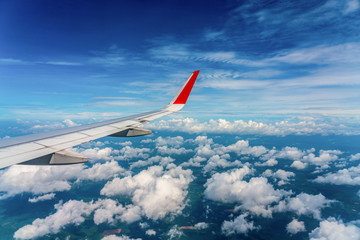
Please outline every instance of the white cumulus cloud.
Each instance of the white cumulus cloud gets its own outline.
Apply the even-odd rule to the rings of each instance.
[[[334,173],[328,173],[322,176],[318,176],[314,181],[318,183],[328,183],[338,185],[343,185],[341,184],[348,185],[360,185],[360,165],[352,167],[351,167],[347,169],[341,169]]]
[[[206,164],[203,168],[203,170],[205,173],[210,172],[220,167],[222,168],[226,168],[231,167],[238,166],[238,167],[243,165],[240,161],[236,160],[231,162],[231,161],[226,160],[231,158],[229,154],[225,154],[221,156],[217,155],[214,155],[208,160]]]
[[[175,161],[174,159],[170,157],[155,156],[150,158],[146,160],[140,160],[135,162],[130,165],[130,169],[147,166],[149,165],[153,165],[153,164],[157,163],[163,166],[166,166],[171,163]]]
[[[147,230],[146,230],[145,234],[149,236],[155,236],[156,235],[156,231],[152,230],[154,229],[149,229]]]
[[[293,172],[286,171],[281,169],[279,169],[275,172],[274,172],[268,168],[262,175],[266,177],[271,177],[278,181],[278,185],[280,186],[288,183],[295,175]]]
[[[28,201],[32,203],[37,203],[35,202],[50,200],[54,198],[55,196],[55,194],[53,193],[48,193],[50,194],[46,194],[39,196],[31,198],[30,197]]]
[[[127,174],[125,170],[114,161],[110,161],[102,164],[98,163],[93,165],[92,167],[88,167],[84,164],[63,166],[38,166],[14,165],[4,170],[0,171],[0,191],[4,193],[0,194],[0,199],[6,198],[25,192],[38,195],[61,191],[66,191],[70,190],[73,181],[90,180],[101,180],[121,174]]]
[[[102,195],[110,196],[123,195],[127,195],[131,197],[133,204],[140,207],[143,215],[155,220],[162,218],[169,213],[179,213],[184,207],[184,201],[187,194],[187,190],[189,183],[193,180],[192,171],[190,170],[184,170],[180,167],[177,167],[164,171],[163,167],[159,166],[155,166],[143,171],[134,176],[129,176],[121,179],[117,178],[107,183],[101,191]]]
[[[306,163],[304,163],[300,161],[295,161],[289,166],[295,168],[299,170],[305,169],[306,168],[308,164]]]
[[[191,152],[193,151],[189,149],[185,149],[184,147],[179,148],[164,146],[159,146],[161,147],[157,147],[157,150],[160,154],[165,155],[170,155],[172,154],[179,155]]]
[[[39,218],[19,229],[14,234],[14,238],[19,239],[31,239],[40,237],[49,234],[54,234],[59,232],[68,225],[79,225],[82,223],[94,213],[93,220],[96,225],[103,223],[111,224],[118,220],[128,223],[132,223],[141,219],[141,212],[139,206],[129,205],[124,206],[111,199],[100,199],[96,201],[87,202],[74,200],[70,200],[65,203],[61,202],[55,205],[56,212],[44,218]]]
[[[350,156],[350,161],[355,161],[360,160],[360,153],[356,153],[356,154]]]
[[[301,193],[294,197],[288,197],[287,199],[280,201],[278,205],[274,207],[274,210],[280,212],[291,211],[295,213],[300,216],[301,215],[311,215],[316,219],[321,219],[321,210],[326,207],[329,207],[331,203],[333,203],[336,201],[327,199],[321,194],[315,195],[313,195],[305,193]]]
[[[125,160],[135,158],[141,158],[145,159],[149,157],[149,153],[151,152],[151,149],[147,148],[134,148],[130,146],[124,146],[119,152],[119,157],[118,155],[115,159],[121,160]]]
[[[249,221],[245,218],[249,215],[245,213],[235,218],[234,220],[230,221],[224,221],[221,228],[222,233],[226,235],[226,236],[242,233],[240,234],[245,234],[249,231],[257,229],[255,226],[253,221]]]
[[[96,147],[94,148],[89,148],[85,149],[79,148],[74,148],[73,150],[81,155],[88,157],[91,160],[109,160],[113,159],[112,153],[113,154],[114,154],[114,150],[113,149],[109,147],[103,148]]]
[[[343,240],[356,240],[360,239],[360,228],[350,223],[346,224],[344,224],[340,219],[339,221],[333,218],[329,218],[326,220],[324,220],[320,222],[320,226],[313,230],[309,235],[310,240],[336,240],[340,239]]]
[[[194,225],[195,229],[201,230],[206,229],[209,227],[209,224],[208,224],[204,222],[200,222]]]
[[[305,226],[303,221],[298,221],[297,219],[293,219],[288,225],[287,223],[286,229],[289,234],[295,234],[299,232],[304,232],[305,230]]]
[[[253,156],[258,157],[261,155],[262,155],[268,151],[264,146],[249,146],[249,142],[244,140],[240,140],[235,143],[225,147],[225,146],[220,148],[220,150],[224,152],[224,153],[233,152],[237,154],[238,155],[249,155]]]
[[[105,236],[100,240],[141,240],[141,238],[134,239],[129,237],[129,236],[124,235],[120,236],[112,235],[107,235],[109,236]]]
[[[329,163],[331,162],[339,159],[339,157],[337,156],[342,154],[342,152],[338,150],[320,150],[319,152],[319,156],[317,157],[312,153],[309,154],[303,157],[303,161],[308,162],[312,164],[317,166],[321,166],[323,168],[327,168]]]
[[[85,221],[85,217],[89,216],[92,212],[95,206],[93,203],[86,203],[82,201],[78,201],[70,200],[64,204],[60,203],[55,206],[57,212],[43,219],[38,218],[32,222],[32,224],[24,226],[18,230],[14,233],[14,238],[21,239],[30,239],[40,237],[52,233],[56,233],[66,226],[70,224],[79,225]]]
[[[277,203],[283,197],[291,193],[281,190],[275,190],[271,184],[267,182],[267,179],[262,177],[253,177],[248,182],[243,180],[244,177],[252,172],[246,165],[244,167],[227,172],[214,174],[210,179],[208,179],[205,185],[205,197],[212,200],[227,203],[237,203],[241,204],[237,208],[250,211],[254,214],[266,217],[272,217],[272,212],[270,205],[273,203]]]

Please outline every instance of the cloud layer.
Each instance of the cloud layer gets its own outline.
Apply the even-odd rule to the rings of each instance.
[[[245,236],[261,233],[264,222],[260,219],[270,219],[275,222],[278,216],[287,216],[288,222],[282,226],[285,236],[306,234],[315,239],[341,233],[343,229],[356,232],[358,223],[331,219],[328,213],[334,208],[341,209],[343,203],[337,199],[321,193],[315,193],[300,187],[299,181],[317,189],[318,184],[357,185],[357,166],[353,166],[357,154],[335,149],[321,149],[287,146],[287,142],[277,147],[271,147],[273,143],[261,145],[253,143],[259,141],[254,138],[246,140],[232,135],[233,139],[229,141],[229,135],[215,138],[201,135],[186,139],[182,137],[160,137],[141,140],[140,147],[133,147],[127,142],[107,140],[85,144],[74,150],[93,157],[87,165],[57,166],[13,166],[0,172],[2,201],[18,195],[17,199],[23,199],[22,193],[34,195],[26,200],[33,204],[41,205],[43,201],[61,201],[54,206],[54,212],[36,219],[15,231],[14,238],[26,239],[58,234],[73,226],[80,228],[85,221],[96,226],[114,226],[135,224],[144,238],[166,235],[170,238],[175,238],[184,234],[188,231],[213,231],[220,236]],[[198,198],[201,200],[202,219],[181,227],[174,224],[165,233],[157,224],[190,217],[193,201]],[[61,193],[66,191],[71,195],[80,185],[96,182],[95,198],[85,201],[77,199],[62,201]],[[162,147],[191,150],[177,154],[160,152]],[[307,226],[308,218],[321,224],[318,228],[312,229]],[[109,235],[108,238],[131,238],[131,235]],[[294,167],[295,162],[303,164],[304,168]],[[329,232],[327,225],[333,225],[334,233]],[[224,215],[214,210],[223,208]],[[354,197],[358,198],[355,190]]]
[[[357,128],[345,125],[341,122],[337,123],[329,123],[311,118],[298,121],[284,121],[269,123],[257,122],[252,120],[248,121],[238,120],[230,121],[223,119],[211,119],[207,121],[202,121],[192,118],[187,118],[183,119],[178,119],[162,120],[152,123],[147,123],[147,127],[154,130],[182,131],[192,133],[221,133],[244,134],[254,134],[275,136],[296,135],[312,135],[316,134],[327,135],[333,134],[340,135],[359,135],[360,133]]]

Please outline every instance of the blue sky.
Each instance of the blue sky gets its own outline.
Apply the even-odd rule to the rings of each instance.
[[[265,121],[305,118],[340,119],[340,123],[349,124],[357,122],[360,111],[360,38],[359,30],[360,20],[358,0],[338,1],[321,1],[165,1],[161,2],[135,1],[90,1],[35,1],[1,1],[0,9],[0,119],[71,120],[75,121],[98,120],[126,115],[155,109],[164,105],[170,100],[184,80],[196,69],[201,71],[187,107],[178,115],[206,120],[222,118],[233,120],[238,119]]]
[[[360,115],[360,0],[296,1],[107,1],[30,1],[0,1],[0,139],[72,126],[157,109],[168,103],[181,85],[194,70],[201,71],[188,103],[180,112],[146,124],[143,128],[152,129],[153,135],[128,139],[107,137],[69,149],[90,159],[88,163],[68,166],[30,166],[16,165],[0,170],[0,236],[7,238],[29,239],[38,237],[43,239],[90,238],[108,240],[107,230],[122,229],[120,234],[109,239],[230,239],[234,238],[253,239],[360,239],[360,180],[360,130],[359,125]],[[184,229],[180,226],[189,226],[194,229]]]

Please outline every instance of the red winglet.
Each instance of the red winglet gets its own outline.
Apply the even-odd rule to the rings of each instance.
[[[184,87],[181,92],[178,96],[176,100],[172,103],[175,104],[185,104],[189,96],[196,79],[200,71],[198,69],[196,72],[195,70],[185,86]]]

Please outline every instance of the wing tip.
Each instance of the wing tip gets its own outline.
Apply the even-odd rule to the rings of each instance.
[[[190,94],[194,84],[197,78],[200,71],[201,70],[195,70],[190,77],[184,85],[177,96],[176,100],[173,101],[173,104],[186,104],[188,98]]]

